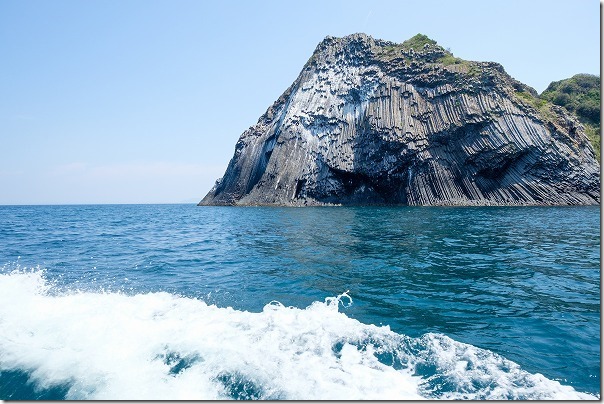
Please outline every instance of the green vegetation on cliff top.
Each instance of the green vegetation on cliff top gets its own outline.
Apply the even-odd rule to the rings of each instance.
[[[403,49],[407,50],[412,49],[415,51],[419,51],[423,50],[424,46],[427,44],[433,46],[437,45],[437,42],[431,39],[427,36],[422,34],[417,34],[409,39],[403,42],[402,45]]]
[[[586,123],[596,126],[600,126],[600,76],[585,74],[577,74],[571,78],[551,83],[546,90],[542,93],[540,97],[565,108],[569,111],[575,113],[582,123]]]
[[[588,74],[578,74],[570,78],[563,80],[552,82],[540,96],[540,99],[548,101],[556,105],[563,107],[577,116],[579,120],[585,127],[586,133],[595,150],[597,159],[600,160],[600,150],[601,138],[600,127],[601,123],[600,114],[600,77]]]
[[[381,51],[381,56],[390,59],[394,57],[400,57],[400,51],[405,53],[411,51],[415,52],[415,56],[404,55],[403,58],[407,63],[420,60],[431,63],[438,63],[446,66],[455,64],[465,66],[467,73],[474,74],[477,72],[472,71],[472,62],[456,57],[449,50],[442,47],[434,40],[423,34],[419,33],[400,44],[394,44],[385,46]],[[428,44],[428,49],[425,48]]]

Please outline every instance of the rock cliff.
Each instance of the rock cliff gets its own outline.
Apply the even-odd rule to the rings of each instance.
[[[401,44],[375,39],[363,34],[354,34],[341,38],[327,37],[320,43],[296,80],[254,125],[241,135],[225,174],[199,204],[204,205],[274,205],[303,206],[336,204],[349,205],[563,205],[600,204],[600,168],[580,122],[562,108],[551,104],[537,105],[535,90],[511,78],[498,63],[460,60],[425,36],[419,35]]]

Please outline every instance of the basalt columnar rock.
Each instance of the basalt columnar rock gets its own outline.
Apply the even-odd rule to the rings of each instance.
[[[490,62],[468,62],[457,58],[425,36],[419,35],[401,44],[374,39],[364,34],[355,34],[341,38],[327,37],[320,43],[296,80],[254,125],[242,134],[225,174],[205,197],[199,205],[276,205],[297,206],[338,204],[347,205],[394,204],[417,205],[557,205],[600,204],[600,168],[580,122],[562,108],[538,99],[535,90],[511,78],[499,64]]]

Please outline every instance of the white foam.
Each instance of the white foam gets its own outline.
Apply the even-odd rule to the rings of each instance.
[[[233,397],[271,399],[410,399],[431,398],[516,398],[565,399],[596,398],[540,376],[527,373],[515,364],[488,351],[454,341],[444,335],[428,334],[418,340],[391,332],[389,328],[363,324],[337,311],[347,294],[315,303],[304,309],[285,307],[277,302],[271,302],[259,313],[216,307],[199,300],[162,293],[137,294],[75,292],[55,294],[41,271],[15,271],[9,274],[0,274],[0,370],[24,370],[40,389],[60,385],[69,386],[67,399],[220,399]],[[412,375],[417,368],[428,363],[438,370],[432,375]],[[438,392],[439,377],[455,383],[454,391]],[[378,356],[385,353],[396,359],[398,367],[379,362]],[[475,389],[477,379],[485,386]]]

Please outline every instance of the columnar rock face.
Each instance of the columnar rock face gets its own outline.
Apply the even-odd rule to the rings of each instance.
[[[536,91],[511,78],[499,64],[459,60],[429,39],[420,47],[377,40],[363,34],[355,34],[342,38],[328,37],[320,43],[296,80],[254,125],[242,134],[225,174],[205,197],[199,205],[280,205],[295,206],[341,204],[346,205],[562,205],[600,204],[599,164],[579,122],[560,107],[535,104]]]

